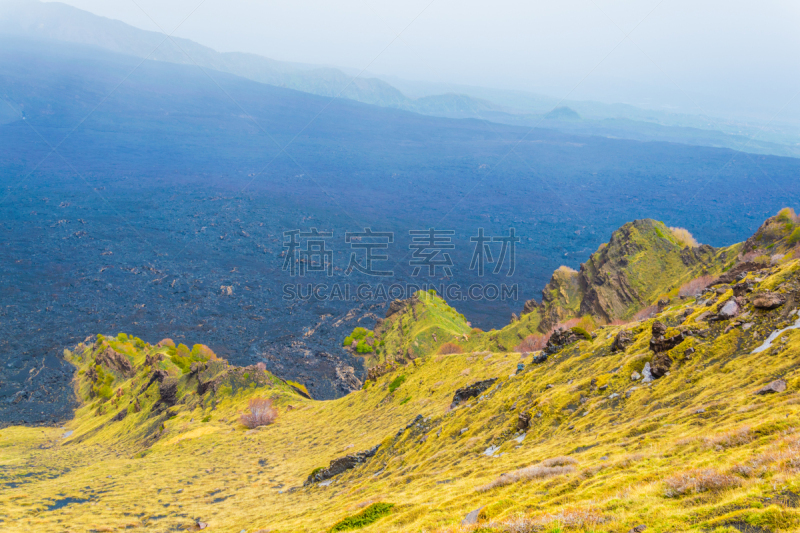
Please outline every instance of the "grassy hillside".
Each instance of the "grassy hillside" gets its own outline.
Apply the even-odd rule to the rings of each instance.
[[[344,398],[323,402],[306,399],[291,386],[258,367],[232,367],[201,345],[191,349],[165,341],[153,346],[125,335],[92,338],[64,355],[76,366],[75,391],[83,406],[64,428],[11,427],[0,430],[0,468],[3,474],[0,496],[0,528],[4,531],[167,531],[199,529],[224,532],[368,531],[373,532],[628,531],[642,524],[654,532],[786,532],[800,529],[800,271],[797,253],[774,254],[764,263],[765,249],[756,249],[696,296],[673,298],[650,319],[597,327],[593,336],[553,350],[545,361],[534,365],[531,355],[485,348],[504,332],[471,333],[461,317],[436,296],[422,294],[400,306],[372,333],[389,355],[416,346],[421,350]],[[275,423],[250,430],[240,419],[254,398],[271,398],[278,414]],[[307,482],[307,478],[340,457],[375,449],[352,467],[323,481]],[[460,336],[462,353],[438,354],[437,342]],[[775,241],[773,248],[786,249],[793,229]],[[532,328],[525,317],[508,328]],[[463,388],[482,382],[472,397]]]

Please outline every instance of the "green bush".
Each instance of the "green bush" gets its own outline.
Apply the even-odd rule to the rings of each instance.
[[[333,526],[330,531],[334,532],[351,530],[365,527],[375,522],[381,518],[390,514],[394,505],[385,503],[374,503],[366,508],[361,512],[355,515],[345,518]]]
[[[393,392],[403,384],[406,379],[406,375],[401,375],[397,377],[389,384],[389,393]]]
[[[347,347],[351,346],[354,340],[352,336],[348,336],[344,339],[343,344],[344,345],[342,346]]]
[[[586,340],[592,340],[592,336],[585,329],[578,327],[574,327],[570,329],[572,332]]]
[[[365,340],[360,340],[357,345],[356,350],[359,353],[369,353],[373,351],[372,347],[371,346],[367,344]]]
[[[800,241],[800,227],[798,227],[789,235],[788,240],[789,245],[793,245]]]
[[[355,340],[360,340],[366,337],[368,333],[367,329],[363,327],[356,327],[351,334],[351,337]]]

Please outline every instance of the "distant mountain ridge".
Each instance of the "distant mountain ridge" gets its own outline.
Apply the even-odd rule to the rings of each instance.
[[[0,0],[0,33],[85,44],[132,56],[166,62],[191,65],[232,74],[262,83],[328,97],[337,97],[434,116],[453,118],[474,118],[505,124],[556,129],[563,132],[647,141],[662,141],[726,148],[764,154],[800,157],[800,132],[795,135],[751,125],[735,124],[700,116],[682,115],[639,109],[629,105],[563,101],[550,97],[521,92],[457,86],[439,87],[435,84],[400,82],[402,90],[378,77],[354,77],[337,68],[284,62],[249,53],[231,52],[221,53],[190,40],[141,29],[57,2],[42,3],[34,0]],[[413,86],[419,97],[408,97]],[[439,89],[443,89],[443,94],[429,94]],[[558,106],[573,112],[557,111]]]

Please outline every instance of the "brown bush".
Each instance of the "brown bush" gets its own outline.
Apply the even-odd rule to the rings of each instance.
[[[447,342],[440,347],[437,354],[444,355],[455,354],[459,354],[464,353],[462,349],[457,343]]]
[[[536,334],[529,335],[512,350],[519,353],[526,353],[541,350],[547,345],[547,336]]]
[[[679,290],[679,296],[684,297],[695,297],[700,295],[715,279],[713,276],[705,275],[696,278],[682,285]]]
[[[258,427],[273,424],[277,417],[277,412],[271,399],[259,398],[254,398],[249,401],[248,408],[250,412],[240,416],[240,422],[247,427],[251,429]]]
[[[674,497],[692,493],[711,492],[717,492],[735,487],[741,484],[740,479],[732,475],[722,473],[712,468],[703,468],[679,473],[670,477],[665,480],[666,489],[665,494],[668,497]]]
[[[655,317],[658,311],[658,305],[650,305],[636,313],[633,317],[634,321],[639,321],[644,320]]]

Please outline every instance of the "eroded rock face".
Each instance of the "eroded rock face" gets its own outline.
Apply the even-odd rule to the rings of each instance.
[[[466,387],[456,390],[450,407],[451,409],[462,403],[468,399],[475,397],[479,395],[489,388],[496,382],[497,378],[493,378],[476,382]]]
[[[406,299],[400,299],[394,300],[390,303],[385,316],[387,318],[399,313],[404,312],[410,307],[417,301],[416,296]]]
[[[530,425],[531,417],[529,413],[523,412],[524,413],[519,413],[517,423],[517,427],[516,425],[517,430],[524,431],[528,429]]]
[[[159,385],[160,402],[168,406],[173,406],[177,401],[177,394],[178,380],[174,378],[165,378]]]
[[[786,302],[785,296],[779,293],[770,292],[766,292],[755,295],[752,299],[752,303],[755,308],[765,310],[771,310],[781,306]]]
[[[118,373],[128,376],[132,375],[134,372],[132,365],[125,355],[115,351],[110,346],[105,349],[96,356],[96,362],[109,369]]]
[[[615,337],[611,347],[612,352],[624,351],[633,341],[634,337],[632,332],[628,330],[621,330]]]
[[[525,315],[532,312],[538,308],[539,306],[535,299],[530,299],[525,302],[524,305],[521,315]]]
[[[374,456],[380,445],[376,445],[371,449],[356,453],[332,460],[329,467],[320,470],[309,476],[303,485],[308,485],[312,483],[319,482],[329,479],[345,471],[353,468],[359,464],[365,463],[368,459]]]

